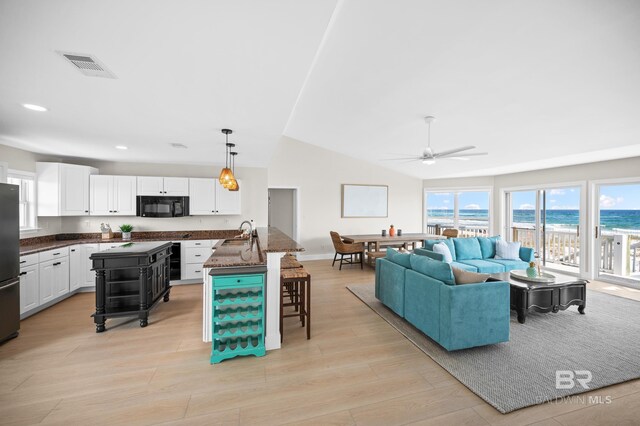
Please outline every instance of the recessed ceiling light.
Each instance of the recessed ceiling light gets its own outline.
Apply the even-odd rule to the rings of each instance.
[[[22,104],[23,107],[27,109],[40,112],[44,112],[47,111],[47,108],[38,105],[30,104]]]
[[[122,150],[126,150],[129,148],[126,146],[119,145],[114,147],[117,149]]]

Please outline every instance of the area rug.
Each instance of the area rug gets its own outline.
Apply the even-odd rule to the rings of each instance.
[[[506,343],[449,352],[386,307],[374,297],[374,284],[347,285],[349,290],[436,362],[477,395],[501,412],[506,413],[540,403],[565,400],[568,396],[639,378],[640,372],[640,302],[593,291],[587,293],[586,315],[580,315],[575,306],[555,314],[529,313],[525,324],[518,323],[513,312],[511,318],[510,341]],[[560,381],[557,386],[556,371],[565,371],[560,373]],[[578,380],[583,380],[584,386]]]

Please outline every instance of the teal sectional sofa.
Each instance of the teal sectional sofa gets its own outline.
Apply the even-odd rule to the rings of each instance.
[[[388,248],[387,257],[376,259],[375,284],[375,295],[382,303],[449,351],[506,342],[509,340],[510,305],[510,291],[508,282],[497,281],[472,284],[456,285],[450,265],[423,255],[399,253]]]
[[[506,272],[518,269],[525,269],[529,266],[528,263],[534,260],[534,249],[521,246],[519,254],[521,258],[517,260],[499,259],[495,259],[496,249],[496,242],[500,236],[490,237],[454,238],[443,240],[425,240],[422,248],[415,250],[415,253],[427,256],[436,260],[444,260],[441,254],[432,251],[433,245],[440,242],[444,243],[448,246],[453,258],[451,266],[469,271],[483,273],[495,273]]]

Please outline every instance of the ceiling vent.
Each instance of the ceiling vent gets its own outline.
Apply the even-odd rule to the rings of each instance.
[[[58,53],[83,74],[87,76],[109,78],[113,79],[117,78],[107,67],[94,56],[67,52],[57,51]]]
[[[170,146],[174,147],[172,148],[182,149],[186,149],[187,147],[186,145],[179,143],[170,143]]]

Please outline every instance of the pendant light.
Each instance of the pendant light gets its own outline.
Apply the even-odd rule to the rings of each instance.
[[[239,153],[235,152],[230,152],[231,160],[232,175],[233,177],[232,179],[226,187],[229,191],[238,191],[239,189],[239,185],[236,178],[235,177],[235,156]]]
[[[222,129],[222,133],[226,135],[226,142],[225,163],[225,167],[221,171],[219,178],[220,184],[225,187],[234,179],[232,170],[229,167],[229,149],[236,145],[228,142],[228,135],[232,133],[232,130],[228,129]]]

